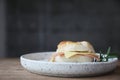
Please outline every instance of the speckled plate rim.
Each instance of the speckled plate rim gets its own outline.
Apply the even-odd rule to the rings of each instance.
[[[50,51],[48,52],[41,52],[31,53],[25,54],[20,56],[20,59],[22,59],[30,61],[43,63],[56,64],[77,64],[75,65],[79,64],[77,65],[82,64],[107,64],[115,62],[119,61],[118,60],[117,56],[116,58],[110,58],[110,60],[106,62],[79,62],[81,63],[75,62],[77,63],[73,62],[50,62],[47,60],[38,60],[26,58],[27,57],[30,55],[43,54],[50,54],[50,55],[56,51]],[[47,58],[49,58],[48,56]]]

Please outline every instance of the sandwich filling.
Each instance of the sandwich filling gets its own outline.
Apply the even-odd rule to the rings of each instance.
[[[63,56],[68,59],[69,59],[77,55],[82,56],[87,56],[94,59],[99,60],[99,56],[93,53],[90,53],[86,51],[87,52],[82,52],[78,51],[80,52],[76,51],[77,52],[73,51],[75,52],[71,51],[66,51],[68,52],[58,52],[53,54],[50,60],[51,62],[55,62],[55,57],[58,56],[63,57]]]

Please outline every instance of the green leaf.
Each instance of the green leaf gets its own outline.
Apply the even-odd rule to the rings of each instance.
[[[108,47],[108,49],[106,55],[109,56],[111,48],[112,47]]]
[[[108,56],[108,58],[117,58],[117,56]]]
[[[111,58],[115,58],[116,57],[117,59],[118,55],[114,53],[110,53],[108,57]]]

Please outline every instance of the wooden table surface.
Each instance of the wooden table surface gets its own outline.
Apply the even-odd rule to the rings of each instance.
[[[115,71],[111,73],[105,75],[93,77],[76,78],[65,78],[55,77],[43,76],[36,74],[31,73],[25,70],[20,64],[20,63],[19,59],[0,59],[0,80],[120,80],[120,61],[118,61],[118,65]]]

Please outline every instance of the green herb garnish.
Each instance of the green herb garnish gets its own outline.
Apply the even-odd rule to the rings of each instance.
[[[111,48],[112,47],[108,47],[107,51],[104,55],[100,50],[100,62],[104,62],[108,61],[109,58],[113,58],[118,56],[112,54],[112,56],[110,52]]]
[[[100,50],[100,62],[102,62],[104,57],[103,56],[102,52]]]
[[[106,53],[106,58],[105,56],[107,62],[109,57],[109,56],[111,48],[112,47],[108,47],[108,49]]]

